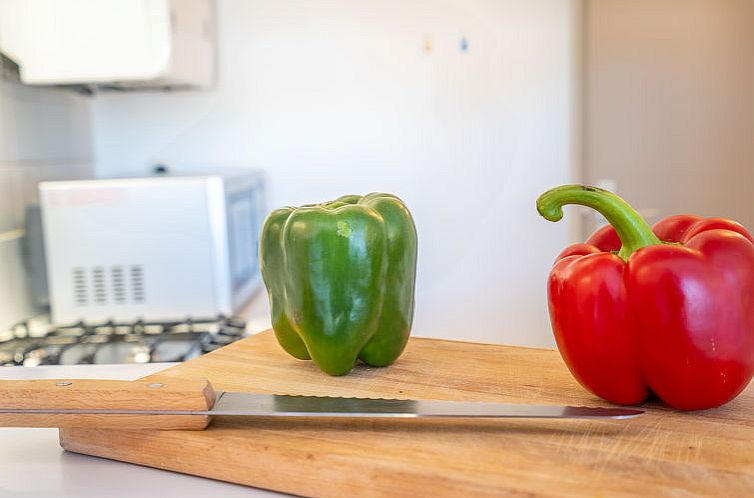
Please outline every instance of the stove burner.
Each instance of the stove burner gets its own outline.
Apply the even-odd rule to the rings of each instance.
[[[144,322],[87,324],[82,322],[67,326],[61,326],[40,330],[27,320],[16,325],[5,335],[0,335],[0,366],[18,366],[135,363],[168,362],[182,362],[227,345],[243,337],[246,323],[238,318],[221,316],[213,320],[197,320],[189,318],[183,321],[167,322]]]

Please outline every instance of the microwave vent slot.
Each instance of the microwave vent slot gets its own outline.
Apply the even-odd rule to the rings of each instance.
[[[143,265],[131,265],[130,269],[131,277],[131,289],[132,299],[134,303],[144,303],[145,299],[144,290],[143,269]]]
[[[76,306],[84,306],[88,305],[88,288],[86,280],[86,273],[84,268],[80,267],[76,267],[72,269],[73,291],[74,301]]]
[[[107,304],[106,285],[104,267],[94,267],[92,270],[92,283],[94,299],[95,304],[99,305],[103,305]]]
[[[102,306],[112,303],[116,305],[139,304],[145,303],[145,294],[144,271],[142,265],[131,265],[127,267],[120,265],[106,267],[101,266],[87,267],[74,267],[71,274],[72,278],[72,290],[74,305],[82,307],[93,305]]]
[[[125,278],[122,266],[119,265],[110,267],[111,281],[113,300],[115,304],[126,304],[127,299],[126,294]]]

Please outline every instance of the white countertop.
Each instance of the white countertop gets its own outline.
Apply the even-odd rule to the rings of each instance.
[[[161,470],[63,451],[59,446],[57,429],[18,429],[0,428],[0,497],[5,498],[87,498],[118,497],[159,498],[174,497],[185,498],[214,496],[226,498],[283,496],[277,493]],[[99,365],[20,367],[0,367],[0,379],[89,378],[100,378],[116,380],[133,380],[156,372],[170,366],[164,363],[139,365]]]

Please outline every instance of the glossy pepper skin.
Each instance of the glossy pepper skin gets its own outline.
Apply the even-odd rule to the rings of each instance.
[[[564,360],[577,380],[596,395],[618,404],[638,404],[653,393],[672,408],[688,410],[716,407],[730,401],[748,385],[754,373],[754,245],[752,237],[743,226],[731,220],[684,215],[669,217],[650,227],[627,203],[614,194],[597,188],[573,185],[555,188],[543,194],[537,201],[538,212],[551,221],[562,219],[562,205],[578,204],[594,208],[604,215],[610,224],[596,231],[584,244],[573,244],[558,256],[549,276],[548,297],[551,322],[558,347]]]
[[[327,203],[275,210],[266,219],[260,238],[261,271],[269,294],[273,327],[278,341],[285,351],[299,359],[312,359],[322,371],[332,375],[343,375],[350,371],[358,359],[371,366],[388,366],[399,357],[408,341],[413,317],[417,250],[417,234],[411,214],[400,199],[390,194],[374,193],[364,196],[348,195]]]

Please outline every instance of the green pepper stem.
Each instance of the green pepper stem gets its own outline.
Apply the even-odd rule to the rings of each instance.
[[[622,259],[627,260],[632,253],[639,248],[662,243],[652,231],[651,228],[641,216],[626,202],[618,196],[608,191],[591,186],[573,185],[567,185],[554,188],[541,195],[537,200],[537,210],[547,220],[556,222],[563,218],[562,206],[571,204],[575,204],[589,207],[601,213],[615,229],[621,241],[622,246],[618,254]]]

